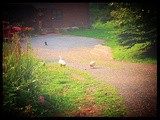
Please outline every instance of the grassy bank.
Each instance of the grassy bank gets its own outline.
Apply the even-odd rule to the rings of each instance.
[[[71,116],[69,117],[78,116],[111,116],[109,117],[116,116],[123,116],[128,108],[122,106],[124,103],[124,99],[123,99],[119,97],[119,93],[116,89],[97,80],[90,76],[86,73],[67,67],[63,68],[59,66],[60,65],[56,63],[52,63],[38,70],[39,75],[37,81],[34,86],[37,86],[38,95],[44,96],[46,100],[42,106],[44,108],[41,108],[43,112],[41,116]],[[32,106],[36,106],[33,103]],[[39,107],[38,106],[39,111],[41,111]]]
[[[44,117],[50,117],[59,116],[63,117],[83,116],[106,116],[104,117],[122,116],[129,110],[124,104],[125,100],[119,96],[119,92],[115,88],[108,85],[99,80],[97,80],[86,73],[77,70],[72,68],[66,67],[60,67],[58,63],[44,63],[34,57],[34,55],[28,42],[26,50],[21,49],[20,44],[20,39],[16,34],[13,38],[11,43],[4,43],[3,46],[3,109],[5,113],[9,113],[14,116]]]
[[[119,38],[116,33],[120,31],[119,30],[115,31],[113,30],[113,26],[112,28],[111,26],[106,29],[108,30],[102,29],[98,29],[82,30],[76,30],[68,31],[67,34],[78,36],[81,36],[94,38],[103,39],[107,41],[102,45],[110,46],[112,49],[113,58],[116,60],[125,61],[133,62],[146,63],[156,64],[157,63],[157,59],[156,57],[148,56],[144,56],[139,54],[145,51],[140,50],[148,43],[142,44],[137,44],[133,46],[133,47],[129,49],[125,46],[125,47],[119,45],[118,42]]]

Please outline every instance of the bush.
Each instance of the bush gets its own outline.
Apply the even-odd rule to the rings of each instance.
[[[20,42],[20,38],[17,34],[13,34],[13,36],[10,41],[12,42],[10,43],[8,43],[4,42],[3,45],[3,107],[5,112],[15,111],[15,108],[17,108],[17,103],[18,103],[17,99],[19,96],[19,90],[24,91],[20,89],[23,88],[21,87],[27,86],[27,88],[30,82],[31,84],[34,78],[34,70],[37,66],[38,65],[37,60],[33,57],[32,50],[31,50],[28,42],[27,46],[27,49],[25,50],[21,48]],[[24,93],[23,95],[25,96]]]

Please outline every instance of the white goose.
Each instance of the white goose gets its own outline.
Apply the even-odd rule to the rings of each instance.
[[[59,56],[60,60],[59,58],[59,63],[61,67],[64,66],[66,66],[66,62],[63,60],[61,56]]]
[[[94,68],[95,64],[95,61],[91,61],[90,63],[90,67],[93,68]]]

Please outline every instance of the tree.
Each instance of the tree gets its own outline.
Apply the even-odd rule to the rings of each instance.
[[[156,48],[157,40],[157,30],[156,26],[157,18],[157,14],[156,5],[149,4],[135,3],[110,3],[109,6],[113,6],[115,9],[111,11],[111,16],[115,17],[114,18],[113,20],[117,27],[122,28],[120,33],[119,34],[120,38],[119,43],[124,46],[128,46],[128,48],[130,48],[136,44],[139,43],[145,43],[145,47],[144,44],[142,48],[148,55],[153,55],[154,53],[154,57],[156,55],[156,51],[157,47]]]
[[[103,23],[107,22],[108,21],[113,19],[113,18],[110,14],[110,13],[113,8],[114,7],[107,5],[110,3],[91,3],[89,4],[90,6],[90,10],[91,22],[93,23],[97,23],[95,22],[99,21]]]

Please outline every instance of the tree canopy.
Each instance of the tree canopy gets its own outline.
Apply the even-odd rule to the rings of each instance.
[[[98,22],[100,22],[107,25],[106,23],[111,23],[115,26],[115,30],[119,28],[119,32],[117,34],[119,37],[118,43],[123,46],[130,48],[136,44],[144,43],[141,47],[141,48],[144,52],[142,53],[146,54],[156,56],[157,44],[157,9],[156,4],[146,3],[96,3],[92,3],[91,6],[91,16],[93,20],[92,21],[93,23]],[[96,14],[94,14],[95,12],[96,10]]]

